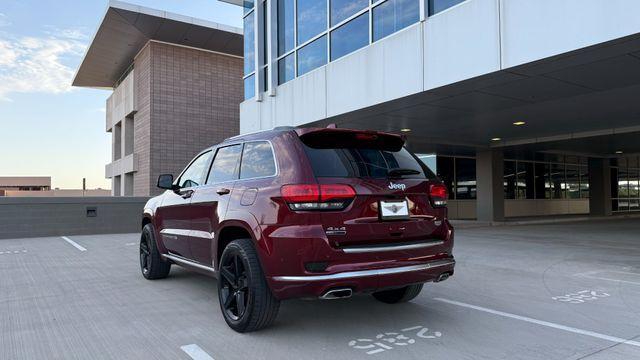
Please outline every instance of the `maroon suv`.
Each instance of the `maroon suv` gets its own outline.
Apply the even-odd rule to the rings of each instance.
[[[218,277],[219,303],[228,326],[239,332],[253,331],[272,324],[277,314],[280,300],[292,298],[310,298],[333,299],[350,297],[354,292],[368,292],[381,302],[396,303],[411,300],[419,294],[424,282],[441,281],[453,274],[455,262],[452,254],[453,230],[447,219],[447,190],[429,169],[404,147],[404,139],[398,135],[380,132],[327,128],[277,128],[273,130],[231,138],[200,153],[174,181],[173,175],[160,175],[157,186],[168,191],[148,201],[144,210],[140,248],[140,262],[143,275],[148,279],[164,278],[169,274],[171,263]]]

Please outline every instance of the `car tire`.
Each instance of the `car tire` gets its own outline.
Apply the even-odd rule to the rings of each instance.
[[[220,262],[218,285],[218,296],[221,310],[225,320],[232,329],[241,333],[256,331],[271,325],[274,321],[279,311],[280,302],[272,293],[267,283],[259,261],[258,255],[251,239],[239,239],[233,241],[226,246],[221,257]]]
[[[387,290],[376,292],[372,294],[375,299],[384,303],[391,304],[407,302],[415,298],[421,291],[423,287],[423,284],[416,284],[397,289]]]
[[[156,241],[154,228],[152,224],[146,224],[143,228],[141,236],[139,249],[140,253],[140,265],[142,274],[146,279],[151,280],[166,278],[170,271],[171,263],[162,259]]]

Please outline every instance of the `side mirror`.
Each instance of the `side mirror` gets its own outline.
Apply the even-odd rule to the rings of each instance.
[[[173,184],[174,180],[172,174],[163,174],[159,176],[157,183],[157,187],[163,189],[174,189],[174,185]]]

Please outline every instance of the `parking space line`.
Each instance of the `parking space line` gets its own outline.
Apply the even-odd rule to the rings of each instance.
[[[88,250],[77,243],[65,236],[60,237],[65,241],[70,244],[80,251],[85,252],[83,251],[87,251]]]
[[[196,344],[189,344],[191,345],[187,345],[181,346],[181,350],[183,351],[193,359],[196,360],[214,360],[212,357]]]
[[[631,281],[627,280],[618,279],[614,279],[602,277],[590,275],[582,275],[580,276],[592,279],[609,281],[625,283],[629,284],[640,285],[640,282]]]
[[[513,314],[491,309],[474,305],[446,299],[442,298],[433,298],[435,300],[458,306],[476,310],[487,313],[531,323],[543,326],[565,331],[592,337],[620,344],[625,344],[640,347],[640,342],[617,337],[586,330],[576,328],[550,322]]]

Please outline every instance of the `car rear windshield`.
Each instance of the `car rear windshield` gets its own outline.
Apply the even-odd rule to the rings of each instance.
[[[403,147],[398,151],[390,151],[366,148],[314,148],[304,145],[307,154],[316,177],[347,177],[370,178],[387,178],[392,177],[422,179],[435,179],[435,175]]]

